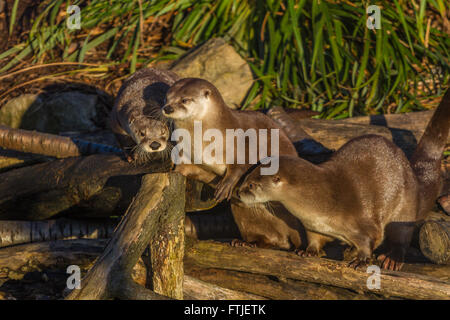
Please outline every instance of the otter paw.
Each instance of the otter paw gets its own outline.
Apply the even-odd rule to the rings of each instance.
[[[358,256],[351,261],[349,262],[348,267],[351,268],[355,269],[355,270],[361,267],[366,267],[369,263],[370,259],[367,257],[362,256]]]
[[[233,247],[245,247],[256,248],[256,244],[254,243],[245,242],[245,241],[238,239],[233,239],[230,244]]]
[[[318,257],[324,254],[315,248],[309,248],[309,247],[304,250],[298,249],[294,252],[298,255],[304,257]]]
[[[229,200],[230,200],[232,193],[233,188],[231,184],[229,183],[223,182],[223,179],[217,186],[215,193],[215,200],[218,202],[220,202],[226,199]]]
[[[392,252],[391,252],[387,254],[381,254],[377,257],[377,261],[380,263],[380,267],[383,269],[395,271],[400,271],[404,264],[404,256],[403,258],[401,254],[396,254]]]

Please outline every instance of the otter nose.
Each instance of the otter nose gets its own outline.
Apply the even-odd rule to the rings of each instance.
[[[161,145],[159,142],[155,141],[153,141],[150,145],[150,146],[153,150],[157,150]]]
[[[170,114],[174,112],[173,106],[172,108],[170,105],[167,105],[163,107],[163,112],[166,114]]]

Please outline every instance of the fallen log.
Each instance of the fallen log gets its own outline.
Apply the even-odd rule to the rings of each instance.
[[[184,216],[184,198],[179,195],[184,193],[184,177],[178,174],[152,174],[154,175],[144,175],[140,189],[115,231],[113,237],[102,254],[81,282],[81,290],[74,289],[66,298],[70,300],[87,299],[108,299],[112,298],[127,299],[165,299],[166,297],[181,298],[183,273],[182,261],[183,253],[184,235],[180,227],[181,221]],[[151,266],[154,277],[163,277],[160,284],[154,287],[162,294],[157,293],[135,283],[131,278],[131,273],[133,268],[149,243],[150,239],[159,239],[160,249],[152,248]],[[162,234],[160,239],[159,231],[167,229],[172,231],[172,235]],[[161,241],[171,241],[172,243],[162,243]],[[154,284],[160,280],[152,280]]]
[[[264,297],[256,295],[238,291],[225,288],[209,283],[200,280],[189,276],[184,275],[184,291],[185,299],[206,300],[264,300]]]
[[[387,139],[392,141],[404,151],[406,155],[410,155],[414,150],[421,136],[422,132],[401,129],[387,128],[380,126],[368,125],[364,125],[327,120],[313,119],[302,119],[296,121],[297,125],[304,129],[312,138],[318,141],[327,148],[336,150],[350,140],[363,135],[372,134],[383,136]]]
[[[0,173],[10,170],[43,162],[50,161],[50,158],[45,156],[19,152],[18,151],[8,150],[0,148]]]
[[[351,300],[374,299],[380,299],[379,296],[372,294],[359,294],[346,289],[287,279],[282,280],[268,277],[264,275],[220,269],[210,268],[201,268],[185,264],[185,273],[198,279],[226,288],[256,295],[275,300]]]
[[[434,112],[434,110],[412,112],[397,114],[385,114],[365,116],[359,116],[345,119],[333,120],[319,120],[320,122],[325,121],[340,124],[354,124],[366,126],[370,125],[373,126],[379,126],[393,129],[397,129],[410,131],[416,134],[420,137],[423,133]],[[286,109],[286,111],[293,119],[303,121],[305,118],[303,114],[294,109]],[[450,137],[448,141],[450,144]]]
[[[122,150],[118,148],[111,146],[81,140],[52,134],[43,133],[35,131],[11,128],[6,126],[0,125],[0,147],[7,149],[23,152],[49,156],[59,158],[77,157],[82,155],[101,154],[105,153],[122,154]]]
[[[113,233],[114,229],[118,223],[118,219],[87,219],[81,220],[61,218],[52,220],[34,221],[0,220],[0,248],[16,245],[55,240],[84,239],[109,239]],[[192,238],[201,240],[212,239],[232,239],[239,238],[240,234],[232,215],[227,206],[222,206],[210,213],[200,213],[194,212],[186,214],[184,231],[186,236]]]
[[[16,245],[23,244],[56,240],[83,239],[109,239],[112,235],[115,227],[117,224],[117,219],[89,220],[73,220],[60,218],[62,219],[39,221],[0,221],[0,248]]]
[[[171,170],[171,163],[167,161],[163,163],[159,162],[154,162],[139,166],[131,164],[116,155],[93,155],[91,156],[65,159],[48,162],[13,170],[0,174],[0,219],[7,220],[39,220],[48,219],[62,213],[68,216],[80,218],[99,218],[122,215],[139,189],[142,175],[149,173],[167,172]],[[188,180],[186,190],[188,194],[187,211],[210,208],[215,204],[213,197],[203,197],[204,193],[210,188],[196,181]]]
[[[411,299],[450,299],[450,283],[431,277],[400,272],[382,271],[380,275],[381,288],[370,290],[367,285],[368,274],[362,269],[355,270],[348,267],[346,262],[317,258],[302,258],[292,253],[265,249],[246,248],[242,247],[236,248],[224,244],[202,241],[192,241],[186,249],[186,262],[201,267],[226,269],[289,278],[304,281],[329,285],[350,289],[359,292],[372,292],[387,297],[395,297]]]
[[[421,250],[424,255],[429,259],[434,262],[438,264],[450,264],[450,221],[428,221],[423,224],[420,230],[419,237],[419,241]]]
[[[28,273],[39,271],[44,272],[47,270],[60,270],[64,273],[69,265],[75,265],[79,266],[83,275],[93,265],[94,261],[103,251],[108,241],[106,240],[64,240],[52,241],[22,245],[0,249],[0,286],[4,283],[10,280],[22,280]],[[213,299],[240,300],[263,299],[263,297],[258,296],[224,288],[185,275],[183,283],[183,293],[185,298],[198,300]],[[132,278],[136,283],[145,286],[147,282],[147,269],[144,262],[141,258],[133,269]],[[0,300],[5,299],[10,299],[12,295],[4,292],[0,296]]]
[[[422,134],[426,127],[434,112],[434,110],[429,110],[425,111],[421,111],[404,113],[394,114],[385,114],[365,116],[361,116],[338,120],[334,120],[343,123],[349,123],[365,125],[373,125],[399,129],[415,131]]]
[[[244,271],[240,272],[222,269],[202,268],[197,265],[190,263],[186,257],[186,274],[205,280],[215,287],[195,285],[186,288],[186,277],[183,290],[185,299],[205,299],[214,297],[221,298],[221,295],[215,295],[217,291],[221,292],[222,284],[224,288],[233,289],[234,293],[225,299],[235,299],[234,294],[244,294],[246,290],[255,295],[272,299],[291,299],[300,298],[302,294],[305,299],[319,298],[328,299],[364,299],[368,297],[375,299],[380,297],[371,293],[356,293],[348,290],[327,285],[319,285],[302,281],[301,282],[281,277],[275,281],[273,277]],[[44,271],[49,269],[66,270],[69,265],[78,265],[83,270],[89,269],[94,261],[104,250],[107,240],[99,240],[83,239],[81,240],[61,240],[21,245],[0,249],[0,285],[4,282],[11,279],[22,279],[27,273],[35,271]],[[450,266],[438,266],[430,264],[406,264],[404,268],[407,271],[433,275],[434,278],[440,278],[449,283],[450,271]],[[133,269],[132,279],[141,285],[145,285],[147,272],[144,264],[141,259]],[[240,275],[241,283],[232,281],[228,283],[220,277],[229,272]],[[259,279],[269,279],[268,285],[276,284],[275,286],[265,287],[258,283]],[[213,274],[208,273],[208,269],[218,273],[216,278]],[[204,273],[193,273],[192,270],[205,270]],[[201,292],[208,288],[212,291]],[[242,297],[238,299],[248,299]],[[327,260],[319,259],[326,262]]]

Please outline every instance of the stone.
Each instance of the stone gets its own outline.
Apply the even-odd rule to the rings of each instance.
[[[12,127],[49,133],[58,134],[62,132],[91,132],[101,129],[96,124],[102,122],[98,113],[98,108],[100,108],[100,103],[97,95],[93,94],[88,94],[77,91],[69,91],[56,93],[44,98],[42,96],[25,94],[10,101],[0,109],[0,124]]]
[[[170,70],[176,73],[182,78],[189,77],[203,78],[214,84],[219,90],[228,106],[234,109],[240,107],[243,101],[254,81],[250,67],[246,61],[235,51],[233,47],[220,38],[214,38],[193,49],[170,66]]]
[[[25,94],[20,96],[9,101],[7,104],[0,108],[0,125],[8,126],[14,128],[21,128],[22,120],[26,112],[33,106],[33,109],[37,110],[42,108],[43,102],[39,95],[35,94]]]

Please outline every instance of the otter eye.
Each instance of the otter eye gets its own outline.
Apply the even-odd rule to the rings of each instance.
[[[249,189],[253,189],[254,188],[254,184],[252,183],[251,183],[248,185]]]
[[[139,133],[141,137],[144,137],[145,135],[144,131],[140,131],[140,133]]]
[[[182,98],[182,103],[185,104],[189,102],[189,100],[185,98],[183,100]]]

